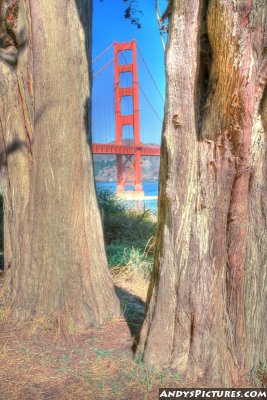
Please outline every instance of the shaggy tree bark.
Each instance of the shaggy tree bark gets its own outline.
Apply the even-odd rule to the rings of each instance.
[[[7,254],[8,269],[4,294],[13,319],[17,323],[41,318],[78,327],[102,324],[106,319],[119,315],[119,305],[108,269],[104,248],[101,220],[96,199],[91,155],[87,142],[89,123],[90,88],[88,66],[90,57],[91,25],[91,1],[73,0],[66,2],[62,0],[20,0],[18,9],[18,0],[2,1],[1,34],[8,44],[1,43],[1,88],[2,92],[0,116],[1,120],[1,142],[4,158],[2,173],[4,184],[5,212],[9,234],[7,238],[9,244]]]
[[[150,289],[148,310],[140,338],[140,348],[144,353],[144,361],[160,367],[172,367],[191,380],[206,380],[211,384],[232,385],[267,357],[266,303],[267,269],[267,176],[266,118],[267,96],[266,86],[267,66],[267,55],[266,2],[258,0],[174,0],[169,23],[169,35],[166,56],[167,90],[160,175],[159,222],[154,273]]]

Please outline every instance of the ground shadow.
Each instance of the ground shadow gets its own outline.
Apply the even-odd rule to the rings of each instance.
[[[145,302],[139,297],[125,290],[120,287],[115,285],[115,290],[118,297],[120,301],[121,308],[121,312],[123,315],[130,330],[131,336],[134,337],[138,336],[145,317]]]

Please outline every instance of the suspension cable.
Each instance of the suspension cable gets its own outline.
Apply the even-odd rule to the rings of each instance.
[[[103,55],[113,46],[114,42],[112,42],[109,46],[100,53],[92,62],[92,64],[96,61]]]
[[[143,89],[142,88],[138,82],[138,84],[139,88],[147,101],[150,107],[161,123],[163,122],[161,118],[155,109],[152,105],[145,93]]]
[[[93,77],[96,77],[98,75],[112,63],[113,63],[114,59],[114,58],[112,59],[101,68],[96,72],[93,74]]]
[[[165,101],[155,81],[148,67],[140,50],[138,46],[137,45],[138,51],[145,66],[153,82],[156,89],[160,96],[164,103],[164,101]]]
[[[157,117],[161,123],[163,122],[161,118],[155,109],[152,105],[150,101],[146,95],[139,82],[138,81],[138,86],[144,96],[151,108],[154,113]],[[127,62],[124,56],[123,52],[122,51],[122,56],[125,62],[127,63]],[[153,82],[154,80],[152,76]],[[141,55],[140,51],[139,52]]]

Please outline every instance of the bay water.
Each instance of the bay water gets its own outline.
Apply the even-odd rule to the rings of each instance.
[[[154,212],[157,212],[157,199],[149,200],[144,199],[146,200],[139,200],[135,201],[131,200],[123,200],[123,201],[131,203],[131,204],[136,203],[138,207],[146,209],[149,209]],[[152,180],[150,181],[143,181],[143,189],[146,197],[147,196],[158,196],[158,180]],[[116,191],[117,183],[116,181],[106,182],[101,182],[97,181],[96,184],[96,189],[99,190],[108,190],[115,194]]]

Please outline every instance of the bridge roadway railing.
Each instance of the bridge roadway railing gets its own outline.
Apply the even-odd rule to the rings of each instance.
[[[152,147],[143,145],[141,146],[131,146],[127,145],[111,144],[104,144],[94,143],[93,145],[92,143],[92,148],[93,154],[108,154],[133,155],[137,153],[137,152],[141,152],[141,155],[152,156],[159,156],[160,154],[160,147]]]

